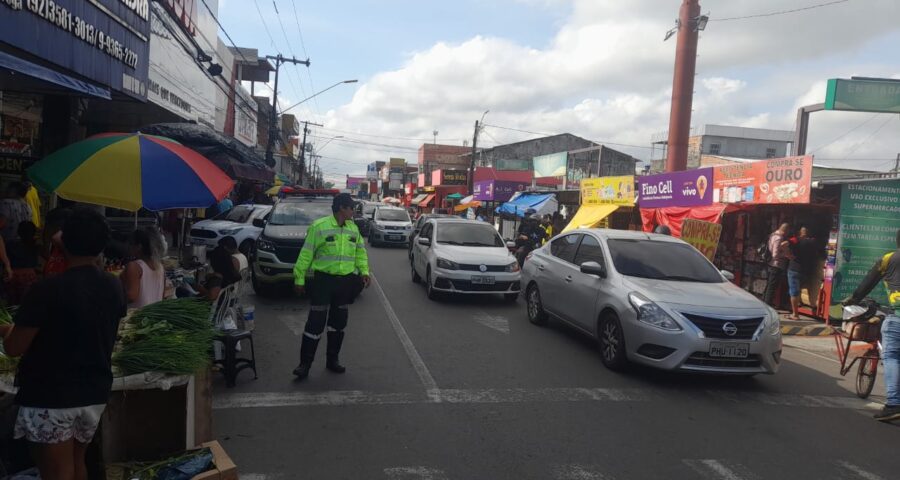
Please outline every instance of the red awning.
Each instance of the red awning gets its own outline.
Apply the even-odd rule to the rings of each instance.
[[[719,223],[723,214],[730,205],[724,204],[713,205],[700,207],[676,207],[654,208],[640,208],[644,232],[652,232],[656,225],[665,225],[669,227],[673,236],[680,238],[681,234],[681,229],[683,221],[688,218],[714,223]]]
[[[419,207],[425,208],[429,206],[433,201],[435,196],[435,194],[429,194],[425,199],[418,204]]]

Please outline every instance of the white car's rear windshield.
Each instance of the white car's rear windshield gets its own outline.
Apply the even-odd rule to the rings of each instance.
[[[443,244],[480,247],[505,247],[505,243],[494,228],[488,224],[471,222],[473,223],[446,223],[438,224],[436,230],[436,243]]]
[[[722,275],[701,253],[689,245],[680,243],[643,240],[610,239],[607,243],[616,270],[621,274],[627,276],[662,280],[685,281],[707,283],[720,283],[724,282]]]
[[[410,222],[409,214],[404,210],[396,210],[392,209],[388,210],[382,209],[377,209],[375,216],[375,220],[389,221]]]

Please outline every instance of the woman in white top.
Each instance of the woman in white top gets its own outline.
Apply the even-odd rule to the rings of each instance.
[[[164,268],[161,261],[165,248],[161,234],[154,228],[142,228],[133,232],[130,241],[131,254],[135,259],[127,264],[121,278],[125,290],[129,308],[139,308],[160,301],[164,298],[166,281]]]

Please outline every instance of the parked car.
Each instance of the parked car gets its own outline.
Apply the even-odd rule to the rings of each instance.
[[[781,359],[782,341],[778,313],[749,293],[728,281],[729,272],[721,272],[702,254],[687,243],[669,236],[604,229],[580,229],[559,236],[529,255],[522,270],[529,320],[536,325],[545,325],[549,318],[560,320],[593,337],[599,342],[602,362],[611,369],[619,369],[632,362],[668,370],[747,375],[777,373]]]
[[[377,246],[389,244],[406,246],[410,240],[410,236],[412,232],[412,222],[406,210],[400,207],[384,206],[378,206],[374,211],[370,222],[369,235],[368,237],[370,245]]]
[[[258,294],[266,296],[279,286],[288,286],[293,284],[293,269],[305,240],[308,228],[315,220],[333,213],[331,209],[334,196],[322,195],[287,197],[278,201],[265,218],[255,220],[254,224],[263,229],[256,242],[256,247],[251,260],[251,278],[254,289]]]
[[[413,247],[416,238],[424,224],[430,219],[435,218],[453,218],[453,215],[443,214],[423,214],[417,219],[413,225],[413,229],[410,235],[410,239],[408,247],[408,255],[411,261]]]
[[[252,224],[254,220],[264,218],[273,207],[269,205],[253,204],[239,205],[210,219],[201,221],[194,224],[189,233],[191,244],[196,245],[202,245],[210,249],[215,247],[220,239],[226,236],[234,237],[242,253],[249,256],[260,233],[263,229]]]
[[[429,299],[436,299],[443,293],[476,294],[503,294],[507,301],[516,301],[520,290],[520,268],[515,258],[508,250],[506,244],[495,229],[487,223],[457,218],[434,218],[426,221],[419,234],[413,249],[411,272],[412,281],[418,283],[424,281]]]
[[[357,203],[354,212],[354,221],[364,237],[368,236],[370,231],[370,223],[375,209],[381,206],[388,206],[384,203],[367,201],[364,200]]]

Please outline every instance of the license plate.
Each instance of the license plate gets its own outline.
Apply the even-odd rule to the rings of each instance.
[[[491,276],[472,276],[471,279],[472,284],[477,284],[490,285],[495,284],[495,277]]]
[[[749,343],[736,343],[710,342],[709,355],[710,357],[731,358],[747,358],[749,355]]]
[[[398,235],[388,235],[386,236],[387,240],[392,240],[396,241],[401,240],[402,237]]]
[[[196,238],[192,238],[191,241],[194,245],[206,246],[211,244],[211,241],[209,240]]]

